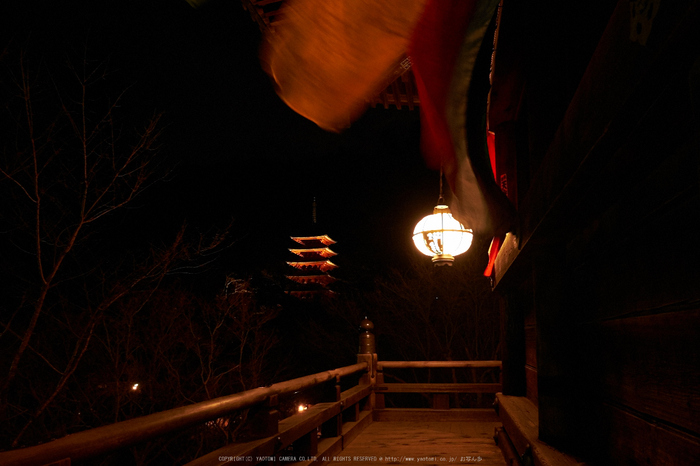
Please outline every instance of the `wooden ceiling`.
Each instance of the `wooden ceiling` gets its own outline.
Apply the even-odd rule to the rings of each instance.
[[[373,107],[383,107],[387,110],[392,106],[398,109],[404,109],[413,110],[419,106],[419,99],[409,57],[405,57],[394,72],[394,78],[388,86],[381,92],[369,101],[369,105]],[[274,31],[275,26],[285,21],[281,9],[286,0],[241,0],[244,9],[248,11],[252,19],[256,21],[261,31]]]

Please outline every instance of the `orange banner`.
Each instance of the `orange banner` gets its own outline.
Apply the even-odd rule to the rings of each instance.
[[[404,57],[412,31],[423,9],[425,0],[290,0],[282,6],[281,19],[266,35],[261,54],[262,65],[275,82],[277,93],[289,107],[326,130],[340,132],[361,115],[370,100],[394,79],[395,71]]]

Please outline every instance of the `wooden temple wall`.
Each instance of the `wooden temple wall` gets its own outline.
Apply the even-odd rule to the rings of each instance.
[[[623,0],[597,15],[586,13],[593,34],[597,29],[594,47],[567,34],[546,37],[537,31],[558,31],[562,24],[574,25],[580,12],[556,2],[543,2],[557,11],[558,28],[546,28],[549,17],[521,11],[514,16],[526,20],[509,44],[507,15],[510,2],[505,1],[499,47],[518,49],[527,56],[528,66],[510,67],[511,78],[524,83],[513,135],[516,140],[510,156],[517,168],[519,226],[517,234],[506,239],[496,264],[496,289],[502,298],[503,393],[529,398],[539,409],[539,438],[592,464],[695,464],[700,456],[700,244],[697,238],[700,224],[700,27],[700,1],[650,2],[656,9],[636,31],[632,16],[635,2]],[[528,33],[533,34],[523,45],[513,42]]]

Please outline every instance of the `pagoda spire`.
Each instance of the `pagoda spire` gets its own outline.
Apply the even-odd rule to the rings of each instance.
[[[313,198],[312,209],[312,221],[315,226],[317,222],[317,210],[316,197]]]

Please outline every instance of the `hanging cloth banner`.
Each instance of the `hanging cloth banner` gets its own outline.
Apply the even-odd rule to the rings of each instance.
[[[491,238],[505,234],[513,225],[515,216],[513,207],[494,181],[485,144],[483,151],[467,151],[467,101],[476,59],[486,31],[498,5],[499,0],[429,0],[413,34],[409,50],[420,100],[422,149],[428,165],[435,169],[442,166],[454,195],[452,210],[455,216],[467,227],[486,238]]]
[[[476,58],[487,28],[496,9],[499,0],[289,0],[284,6],[278,26],[267,32],[261,52],[261,62],[275,84],[278,95],[294,110],[326,130],[338,132],[346,128],[365,111],[368,101],[383,89],[395,76],[394,71],[408,50],[412,61],[420,98],[422,149],[428,165],[436,169],[442,166],[454,195],[452,211],[461,222],[478,234],[488,238],[505,234],[513,223],[513,208],[493,180],[486,153],[468,154],[466,124],[467,97]]]
[[[345,129],[364,112],[370,99],[390,84],[400,63],[404,59],[411,33],[427,0],[288,0],[281,8],[281,21],[266,33],[261,52],[262,66],[273,79],[278,95],[290,108],[328,131],[340,132]]]

